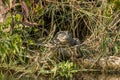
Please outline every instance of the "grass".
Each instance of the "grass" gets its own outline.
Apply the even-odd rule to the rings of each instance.
[[[55,35],[58,31],[62,31],[64,30],[69,31],[71,32],[73,37],[78,38],[83,45],[80,48],[80,53],[82,53],[82,58],[95,58],[97,62],[101,56],[102,57],[113,55],[119,56],[120,54],[120,21],[120,9],[116,7],[119,2],[116,3],[117,0],[111,1],[112,2],[107,1],[105,2],[101,1],[101,2],[83,0],[69,1],[71,0],[65,1],[55,2],[47,1],[47,0],[42,2],[41,0],[36,3],[34,1],[32,2],[29,0],[25,2],[28,7],[29,10],[29,16],[27,16],[27,12],[25,11],[28,11],[21,7],[27,7],[22,5],[21,6],[16,6],[12,9],[10,9],[7,13],[6,18],[3,24],[0,24],[0,60],[1,68],[5,69],[6,70],[12,70],[16,72],[14,73],[23,73],[18,77],[21,77],[28,74],[35,74],[38,76],[41,74],[45,75],[50,74],[54,78],[58,76],[66,77],[67,78],[72,77],[72,74],[77,72],[80,68],[84,70],[84,68],[79,59],[75,58],[71,61],[69,59],[66,61],[59,61],[59,57],[57,58],[56,59],[56,55],[51,58],[50,56],[46,57],[45,56],[48,52],[49,50],[50,49],[44,46],[40,46],[40,44],[44,43],[48,43]],[[71,54],[73,52],[71,48],[70,48],[66,50]],[[20,14],[19,13],[21,9],[23,13],[26,13],[26,15]],[[54,51],[51,51],[52,54],[56,54],[58,52]],[[5,5],[11,4],[7,1]],[[1,79],[4,78],[2,75]]]

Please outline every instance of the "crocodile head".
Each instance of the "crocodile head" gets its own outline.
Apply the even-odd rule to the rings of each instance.
[[[61,31],[57,33],[55,37],[55,39],[61,43],[65,43],[70,41],[72,39],[72,35],[67,31]]]

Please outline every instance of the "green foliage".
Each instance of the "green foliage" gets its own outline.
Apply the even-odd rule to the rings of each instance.
[[[118,11],[120,11],[120,5],[119,7],[120,3],[120,0],[109,0],[109,2],[112,6],[112,9]]]
[[[13,36],[8,35],[8,33],[3,33],[1,34],[0,47],[0,55],[1,53],[0,57],[1,57],[0,61],[2,62],[6,60],[9,60],[10,58],[14,58],[16,54],[17,55],[22,55],[23,51],[22,50],[22,41],[21,37],[17,34],[11,35]],[[8,58],[8,56],[9,56],[9,57]]]
[[[73,3],[69,0],[64,1],[60,2],[56,2],[47,0],[46,1],[42,0],[32,0],[34,1],[28,0],[23,0],[28,8],[29,12],[28,16],[25,15],[26,11],[23,9],[21,5],[17,6],[11,8],[10,6],[14,0],[8,0],[4,2],[8,8],[10,8],[6,14],[6,18],[3,24],[0,24],[0,64],[6,64],[10,67],[16,66],[14,65],[19,65],[25,68],[26,70],[27,71],[23,70],[19,69],[18,71],[19,73],[19,70],[23,71],[24,74],[29,73],[40,72],[46,74],[54,74],[54,77],[59,76],[61,76],[67,78],[67,79],[72,77],[73,73],[77,72],[77,67],[75,66],[82,66],[82,64],[76,64],[72,62],[68,61],[58,62],[52,60],[52,58],[48,59],[44,59],[47,57],[43,55],[48,51],[47,49],[40,45],[43,43],[46,43],[59,31],[64,30],[70,31],[73,35],[73,37],[76,37],[80,39],[81,43],[83,43],[84,44],[80,47],[80,51],[83,55],[82,58],[87,58],[91,57],[92,53],[96,54],[100,56],[120,55],[120,21],[119,16],[120,18],[120,9],[119,4],[120,6],[120,0],[113,0],[102,2],[98,2],[100,1],[94,3],[86,0],[73,0]],[[6,77],[2,73],[0,76],[2,80]],[[78,60],[78,58],[76,58],[72,61],[74,61]],[[92,56],[92,58],[96,57],[97,56]],[[10,33],[12,30],[12,34]],[[20,1],[17,2],[20,3]],[[7,29],[8,31],[5,30]]]
[[[55,65],[55,67],[51,70],[53,71],[55,76],[58,75],[62,77],[68,78],[72,78],[72,74],[77,72],[77,70],[75,64],[72,63],[72,62],[66,61],[68,62],[60,62],[59,64]]]

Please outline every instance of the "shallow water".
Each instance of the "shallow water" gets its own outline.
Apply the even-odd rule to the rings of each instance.
[[[107,74],[108,73],[101,73],[103,74],[99,73],[84,73],[80,74],[76,75],[77,76],[72,79],[75,80],[120,80],[120,74],[111,73]]]
[[[57,76],[59,77],[54,78],[48,77],[49,75],[48,76],[44,76],[43,78],[43,76],[39,76],[31,75],[21,76],[24,74],[17,75],[9,74],[3,73],[5,74],[1,73],[0,76],[0,80],[120,80],[120,75],[118,72],[117,74],[113,73],[105,74],[107,73],[94,73],[88,72],[90,73],[78,73],[73,76],[73,78],[68,79],[61,77]]]

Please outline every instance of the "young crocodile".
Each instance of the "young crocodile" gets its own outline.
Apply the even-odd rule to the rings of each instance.
[[[53,42],[57,44],[58,45],[62,45],[73,46],[81,44],[80,43],[79,39],[75,38],[72,38],[72,34],[67,31],[61,31],[57,33],[53,39]]]
[[[48,51],[49,54],[47,55],[54,55],[52,56],[58,55],[56,56],[60,58],[59,59],[63,60],[67,60],[71,58],[71,55],[73,57],[74,56],[78,56],[79,53],[76,53],[80,50],[79,49],[78,47],[74,47],[75,46],[80,44],[80,43],[79,39],[75,38],[72,37],[72,34],[67,31],[59,31],[51,41],[52,42],[50,42],[45,46],[49,47],[49,53]],[[72,45],[73,47],[74,48],[70,48]],[[62,46],[66,46],[67,47],[62,47]],[[56,52],[55,54],[53,53]]]

